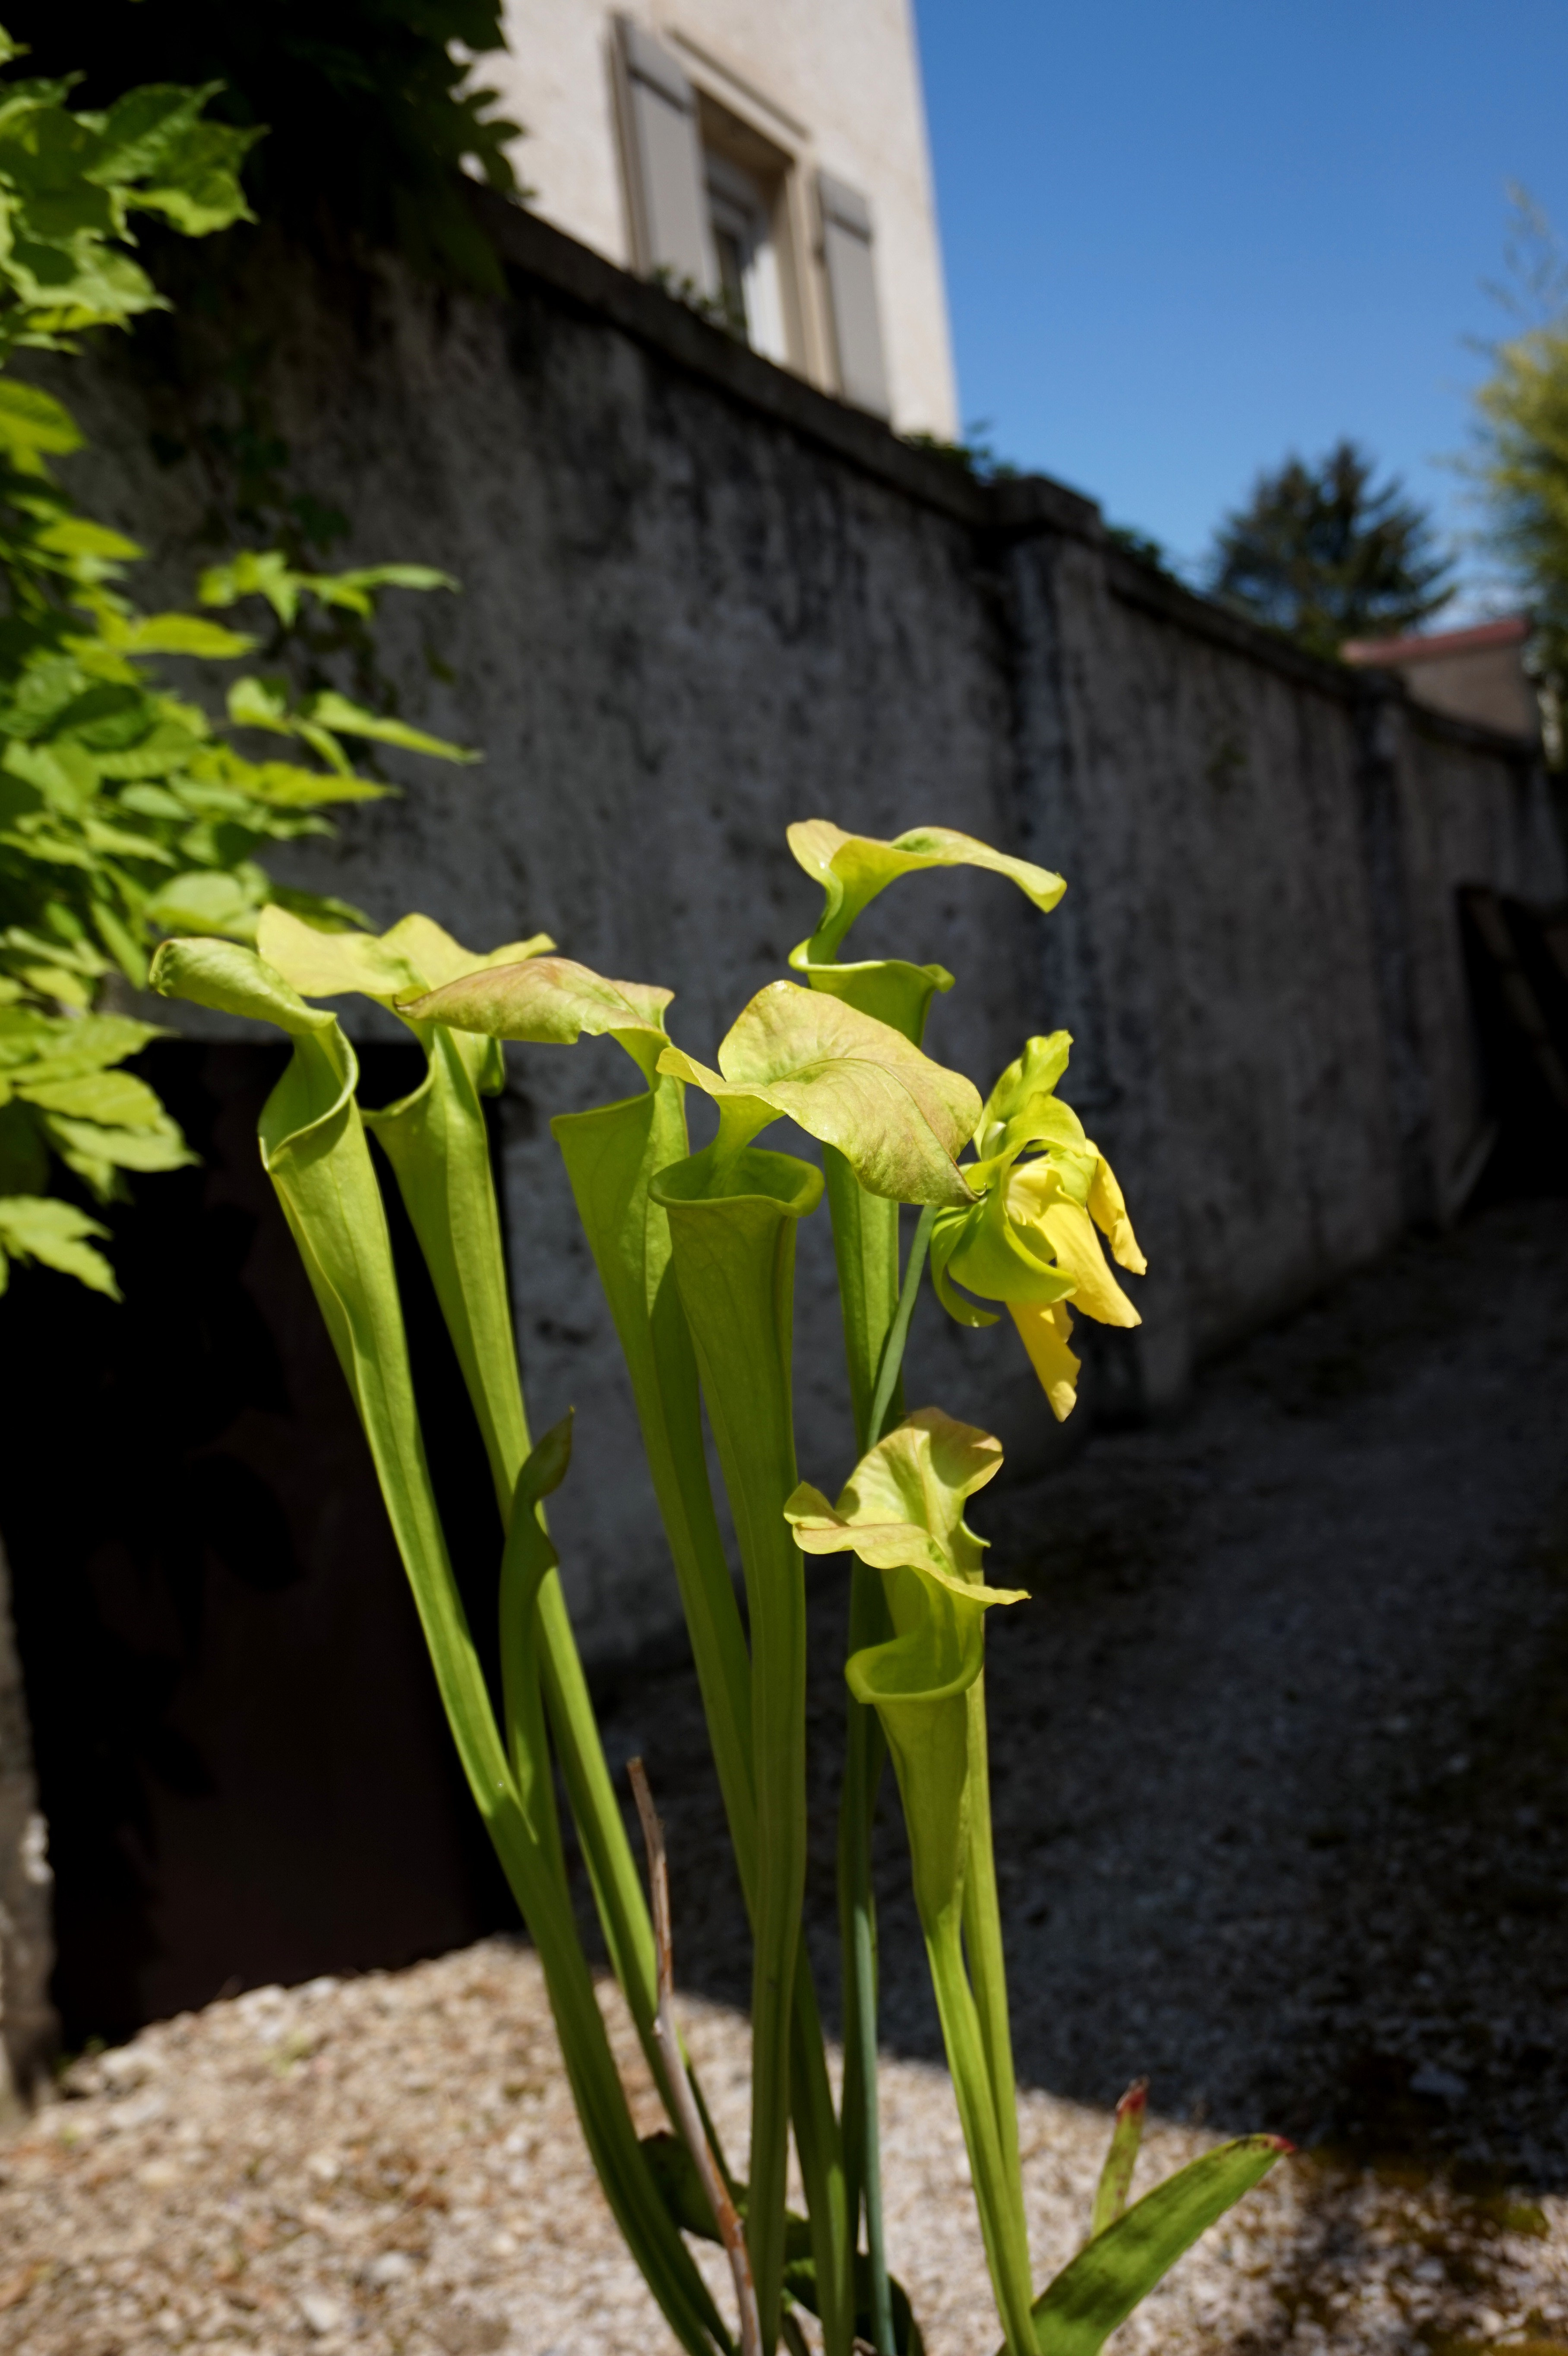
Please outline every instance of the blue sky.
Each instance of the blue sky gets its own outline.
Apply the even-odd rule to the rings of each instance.
[[[1220,513],[1243,496],[1258,468],[1352,434],[1405,478],[1456,535],[1472,527],[1461,484],[1441,461],[1466,443],[1468,389],[1485,370],[1465,338],[1497,335],[1504,318],[1482,285],[1499,276],[1509,223],[1506,184],[1521,182],[1568,237],[1568,7],[1560,0],[915,0],[964,419],[985,420],[997,454],[1091,492],[1114,519],[1150,532],[1181,561],[1200,558]]]

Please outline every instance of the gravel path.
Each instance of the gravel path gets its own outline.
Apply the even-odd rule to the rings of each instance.
[[[400,1974],[259,1991],[144,2031],[132,2045],[74,2069],[67,2099],[51,2104],[8,2151],[0,2189],[0,2348],[37,2356],[159,2356],[180,2348],[343,2356],[653,2356],[673,2347],[619,2241],[589,2169],[560,2079],[536,1960],[521,1945],[497,1940]],[[1215,2349],[1388,2351],[1463,2348],[1532,2331],[1532,2356],[1545,2356],[1553,2326],[1568,2336],[1568,2201],[1463,2200],[1445,2188],[1299,2161],[1279,2171],[1123,2330],[1120,2348],[1149,2356],[1200,2356]],[[959,2131],[944,2076],[933,2065],[901,2060],[886,2071],[891,2250],[936,2356],[988,2356],[996,2342]],[[1051,2269],[1081,2241],[1107,2128],[1102,2113],[1029,2092],[1021,2122],[1036,2265]],[[695,2000],[684,2007],[693,2053],[729,2147],[743,2148],[746,2055],[742,2026],[732,2012]],[[1140,2168],[1140,2187],[1193,2154],[1200,2133],[1157,2122]],[[606,1997],[617,2052],[645,2128],[657,2114],[619,2006]]]
[[[990,1515],[997,1557],[1036,1601],[991,1625],[990,1702],[1037,2270],[1047,2272],[1081,2237],[1111,2102],[1129,2075],[1150,2072],[1157,2115],[1141,2185],[1222,2130],[1267,2125],[1313,2147],[1269,2180],[1121,2335],[1125,2350],[1456,2356],[1495,2345],[1568,2356],[1568,2130],[1563,2096],[1568,1807],[1567,1205],[1504,1209],[1443,1240],[1422,1240],[1213,1371],[1180,1425],[1098,1438],[1063,1473]],[[151,2029],[122,2051],[83,2062],[5,2153],[0,2172],[0,2348],[52,2356],[159,2356],[171,2346],[406,2356],[630,2356],[669,2345],[607,2222],[561,2091],[536,1963],[522,1945],[497,1940],[403,1973],[251,1994]],[[891,2247],[935,2356],[979,2356],[995,2345],[963,2163],[890,1819],[881,1852]],[[667,1670],[608,1697],[612,1751],[644,1750],[669,1826],[679,1967],[693,2047],[727,2142],[744,2144],[743,1954],[687,1674]],[[836,1583],[817,1582],[814,1711],[837,1718]],[[831,1792],[816,1790],[813,1934],[828,1980]],[[629,2084],[654,2118],[616,2005],[604,1996]]]
[[[1032,1590],[1031,1604],[988,1615],[987,1677],[997,1827],[1020,2066],[1032,2083],[1099,2105],[1145,2072],[1164,2111],[1233,2130],[1263,2126],[1364,2156],[1448,2157],[1543,2188],[1568,2187],[1568,1203],[1503,1208],[1444,1238],[1421,1238],[1211,1372],[1190,1413],[1174,1427],[1100,1436],[1062,1472],[1009,1502],[1003,1483],[976,1500],[975,1525],[995,1540],[989,1575]],[[624,1688],[604,1719],[613,1756],[642,1749],[667,1817],[683,1976],[710,1996],[743,2002],[749,1967],[689,1676],[670,1673]],[[906,2054],[940,2054],[890,1788],[880,1858],[885,2035]],[[833,1981],[833,1787],[826,1776],[814,1794],[814,1936],[824,1988]],[[813,1712],[837,1719],[843,1580],[816,1584]]]

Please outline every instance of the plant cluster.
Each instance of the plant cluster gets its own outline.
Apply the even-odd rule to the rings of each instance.
[[[1022,470],[1014,463],[998,455],[992,440],[988,420],[971,421],[960,439],[951,440],[924,430],[911,432],[899,436],[907,445],[924,452],[956,468],[977,483],[986,484],[1019,478]]]
[[[162,683],[152,666],[161,657],[228,662],[255,651],[256,638],[213,617],[245,600],[261,601],[286,631],[308,611],[368,618],[382,587],[452,585],[428,568],[391,565],[327,575],[299,571],[278,551],[247,552],[203,574],[197,612],[139,613],[122,585],[139,548],[80,509],[53,470],[83,439],[62,402],[10,370],[18,351],[71,352],[84,331],[128,325],[164,301],[133,256],[137,215],[201,238],[247,216],[237,172],[256,134],[209,120],[208,88],[135,88],[101,112],[70,108],[71,78],[0,77],[0,1287],[11,1257],[36,1259],[112,1295],[99,1221],[49,1187],[55,1161],[101,1202],[123,1191],[125,1173],[166,1171],[192,1158],[152,1087],[123,1067],[157,1031],[101,1003],[112,976],[141,989],[155,941],[176,931],[251,938],[262,905],[283,901],[324,924],[357,922],[353,908],[276,885],[257,856],[269,845],[330,830],[322,809],[389,790],[353,769],[346,736],[462,758],[444,744],[324,686],[300,696],[282,672],[244,672],[230,684],[222,719]],[[0,63],[15,65],[18,46],[0,32]],[[272,757],[240,749],[272,739]]]
[[[270,0],[267,7],[220,7],[197,0],[11,0],[10,23],[47,70],[62,72],[89,59],[88,102],[102,106],[130,83],[155,80],[206,88],[216,124],[240,134],[250,195],[261,216],[310,241],[326,227],[399,252],[427,274],[486,290],[499,290],[501,269],[465,198],[460,175],[471,171],[504,196],[518,193],[507,150],[519,127],[496,112],[496,92],[469,84],[472,60],[505,49],[501,0]],[[272,136],[252,149],[262,126]]]
[[[1477,445],[1467,468],[1489,511],[1484,541],[1527,598],[1534,625],[1532,661],[1541,687],[1548,755],[1554,768],[1564,766],[1568,702],[1568,264],[1549,223],[1521,192],[1515,192],[1516,223],[1508,255],[1511,287],[1498,290],[1520,323],[1519,332],[1491,348],[1492,372],[1476,393]]]
[[[261,1119],[261,1149],[361,1417],[461,1759],[541,1961],[583,2132],[614,2215],[675,2335],[692,2356],[803,2349],[800,2312],[818,2318],[827,2356],[916,2356],[921,2333],[884,2251],[877,2083],[877,1934],[870,1860],[879,1783],[891,1756],[908,1833],[913,1885],[1006,2348],[1015,2356],[1090,2356],[1197,2236],[1266,2172],[1285,2146],[1258,2136],[1220,2146],[1129,2206],[1143,2097],[1123,2104],[1084,2249],[1040,2291],[1029,2249],[989,1796],[984,1663],[987,1615],[1022,1599],[988,1577],[967,1504],[1000,1470],[999,1443],[935,1406],[905,1412],[901,1362],[926,1266],[944,1306],[969,1325],[1008,1313],[1057,1417],[1074,1405],[1072,1312],[1127,1326],[1138,1314],[1113,1270],[1144,1267],[1120,1188],[1104,1154],[1058,1093],[1072,1044],[1064,1032],[1029,1040],[987,1095],[923,1052],[928,1007],[955,980],[941,965],[845,957],[846,937],[866,905],[907,873],[964,864],[994,871],[1048,912],[1065,888],[1051,873],[940,827],[878,841],[816,819],[790,829],[791,850],[825,894],[816,928],[740,1014],[709,1066],[671,1039],[667,988],[605,979],[533,937],[476,956],[419,915],[385,932],[323,931],[276,904],[261,912],[254,948],[216,939],[165,942],[153,965],[155,989],[280,1027],[294,1052]],[[567,1044],[609,1037],[637,1067],[635,1092],[551,1123],[622,1351],[683,1607],[752,1943],[751,2142],[743,2168],[724,2152],[678,2040],[662,1841],[645,1779],[637,1779],[654,1895],[650,1912],[592,1716],[543,1510],[571,1461],[571,1417],[534,1443],[528,1429],[482,1100],[504,1086],[503,1042]],[[371,1137],[382,1150],[432,1278],[483,1440],[506,1533],[498,1575],[499,1692],[491,1695],[454,1581],[420,1432],[412,1370]],[[844,2070],[836,2102],[801,1923],[806,1862],[806,1556],[849,1557],[850,1600],[838,1855]],[[791,1401],[795,1232],[826,1194],[831,1214],[854,1424],[836,1488],[800,1481]],[[613,2058],[570,1899],[557,1777],[588,1871],[608,1954],[666,2107],[668,2129],[639,2140]],[[399,1014],[426,1054],[421,1084],[391,1106],[362,1108],[355,1053],[329,1002],[356,992]],[[723,2244],[736,2291],[732,2329],[692,2261],[688,2234]],[[707,1466],[704,1413],[724,1481],[743,1577],[743,1612],[727,1563]],[[818,1143],[822,1166],[757,1141],[781,1118]],[[691,1089],[712,1103],[715,1134],[694,1151],[686,1119]],[[801,2216],[785,2197],[791,2136],[805,2196]],[[919,1212],[906,1258],[899,1215]]]

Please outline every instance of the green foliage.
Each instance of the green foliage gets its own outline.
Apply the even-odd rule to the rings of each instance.
[[[464,198],[458,175],[467,167],[505,195],[517,186],[506,151],[517,127],[495,112],[496,93],[467,87],[467,60],[505,48],[501,0],[268,0],[265,6],[224,6],[196,0],[14,0],[9,21],[46,71],[61,73],[90,61],[84,101],[100,107],[130,84],[167,81],[209,91],[208,137],[272,135],[251,155],[245,177],[258,213],[308,239],[319,236],[325,215],[341,230],[401,252],[425,273],[485,288],[499,285],[500,269]]]
[[[1468,470],[1477,484],[1487,513],[1486,541],[1528,603],[1537,629],[1534,651],[1547,710],[1549,750],[1558,766],[1564,758],[1563,715],[1568,698],[1568,271],[1547,222],[1520,198],[1521,236],[1509,262],[1529,303],[1513,305],[1536,319],[1520,333],[1493,348],[1491,375],[1477,392],[1477,445]]]
[[[124,249],[133,241],[132,216],[137,209],[158,215],[185,235],[201,237],[246,216],[237,175],[254,136],[202,119],[213,89],[132,89],[101,113],[72,112],[63,103],[78,75],[10,80],[0,98],[0,169],[5,232],[0,267],[0,361],[19,344],[55,348],[73,331],[108,324],[123,325],[137,314],[160,306],[161,297]],[[62,449],[56,424],[44,420],[34,450]],[[24,52],[9,34],[0,29],[0,63],[11,64]]]
[[[1105,536],[1111,545],[1150,567],[1176,577],[1175,568],[1162,541],[1135,527],[1112,523],[1105,526]]]
[[[1083,2250],[1055,2278],[1033,2307],[1040,2356],[1098,2356],[1106,2338],[1163,2278],[1176,2261],[1292,2147],[1281,2138],[1253,2135],[1221,2145],[1182,2169],[1093,2235]]]
[[[1453,594],[1452,561],[1437,549],[1429,511],[1404,497],[1397,477],[1375,486],[1373,461],[1351,441],[1341,440],[1314,466],[1292,455],[1279,469],[1259,475],[1247,505],[1226,517],[1217,532],[1209,564],[1209,587],[1221,600],[1286,634],[1309,652],[1332,658],[1349,638],[1397,635],[1436,614]]]
[[[988,421],[980,420],[968,423],[961,439],[952,441],[925,431],[912,432],[900,437],[911,447],[928,453],[981,484],[1018,478],[1021,469],[1012,462],[999,457],[991,440]]]
[[[999,873],[1049,911],[1062,881],[947,829],[919,829],[884,843],[815,820],[791,830],[792,849],[825,891],[821,922],[790,960],[809,986],[775,981],[745,1007],[707,1066],[669,1040],[667,989],[602,978],[537,937],[476,956],[418,916],[380,935],[324,931],[275,905],[262,910],[255,940],[165,942],[152,969],[159,991],[277,1023],[294,1042],[293,1060],[261,1114],[261,1149],[364,1423],[461,1759],[541,1959],[583,2130],[610,2203],[676,2338],[696,2356],[733,2348],[681,2236],[729,2237],[746,2356],[802,2344],[795,2308],[818,2316],[826,2356],[920,2356],[920,2330],[887,2265],[881,2218],[871,1850],[880,1770],[891,1752],[902,1802],[916,1898],[1008,2356],[1091,2356],[1196,2237],[1265,2172],[1285,2147],[1265,2136],[1222,2147],[1127,2206],[1142,2121],[1141,2090],[1122,2104],[1084,2249],[1037,2297],[1029,2245],[990,1804],[984,1671],[988,1612],[1027,1599],[987,1580],[966,1501],[1001,1470],[999,1443],[933,1407],[904,1414],[901,1365],[929,1242],[951,1306],[954,1274],[1014,1310],[1136,1322],[1096,1237],[1128,1269],[1143,1266],[1110,1165],[1056,1093],[1071,1044],[1064,1033],[1029,1041],[988,1097],[923,1055],[917,1036],[944,969],[839,956],[856,915],[904,873],[963,863]],[[687,1621],[753,1946],[750,2159],[743,2182],[729,2169],[678,2051],[666,1931],[657,1950],[572,1642],[541,1502],[567,1471],[569,1428],[530,1449],[480,1094],[503,1085],[499,1040],[568,1046],[585,1035],[614,1038],[642,1077],[638,1091],[551,1123],[624,1357]],[[507,1531],[498,1580],[502,1706],[494,1710],[453,1580],[423,1454],[388,1228],[365,1132],[378,1135],[428,1267],[484,1440]],[[839,1859],[846,2062],[836,2104],[801,1919],[806,1865],[805,1554],[853,1557]],[[827,1193],[832,1211],[856,1427],[855,1467],[836,1500],[798,1479],[792,1411],[795,1237]],[[555,1794],[558,1768],[611,1959],[674,2133],[636,2136],[578,1938]],[[426,1078],[400,1104],[362,1112],[352,1051],[330,1012],[308,1002],[357,990],[400,1015],[426,1051]],[[704,1412],[725,1486],[746,1593],[742,1625],[709,1488]],[[824,1170],[753,1141],[782,1115],[822,1141]],[[683,1098],[694,1084],[718,1102],[719,1134],[693,1153]],[[1032,1353],[1057,1413],[1072,1376]],[[925,1205],[900,1277],[901,1203]],[[792,2136],[805,2199],[802,2218],[785,2201]]]
[[[202,580],[203,613],[141,614],[122,586],[140,550],[80,510],[52,469],[82,444],[69,410],[39,388],[0,374],[0,1246],[113,1292],[112,1275],[92,1241],[103,1232],[84,1213],[46,1201],[52,1156],[102,1201],[124,1191],[124,1173],[172,1170],[191,1157],[146,1084],[117,1068],[155,1034],[148,1025],[93,1011],[112,974],[142,988],[152,946],[172,931],[252,938],[261,907],[281,898],[325,926],[357,920],[346,905],[275,886],[260,860],[267,846],[331,830],[323,809],[386,793],[382,781],[356,774],[345,740],[389,744],[454,759],[467,756],[325,686],[297,694],[283,673],[243,672],[231,682],[221,719],[160,682],[158,658],[230,662],[256,650],[256,637],[214,617],[243,601],[261,602],[284,626],[320,608],[366,616],[383,586],[451,586],[427,569],[392,565],[331,576],[295,571],[278,552],[245,552]],[[164,302],[129,251],[138,209],[199,237],[246,216],[237,170],[255,134],[206,120],[209,89],[134,89],[99,113],[69,108],[69,79],[0,78],[0,364],[22,348],[71,351],[82,332],[128,324]],[[253,758],[241,747],[259,734],[280,741],[280,757]]]

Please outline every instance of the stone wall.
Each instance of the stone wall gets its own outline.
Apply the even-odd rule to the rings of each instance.
[[[269,352],[263,383],[299,483],[352,517],[351,560],[421,559],[460,576],[462,597],[397,604],[388,637],[408,716],[486,748],[479,770],[409,769],[407,798],[364,809],[287,869],[390,918],[419,905],[477,946],[540,927],[600,969],[672,984],[677,1035],[701,1055],[814,921],[816,894],[784,851],[786,822],[811,814],[877,834],[941,819],[1061,869],[1071,889],[1045,922],[994,878],[925,876],[879,905],[856,939],[949,964],[961,986],[934,1011],[929,1046],[986,1085],[1029,1032],[1067,1023],[1078,1042],[1066,1089],[1121,1171],[1151,1263],[1136,1338],[1098,1337],[1085,1397],[1140,1409],[1178,1402],[1198,1359],[1459,1201],[1482,1128],[1453,894],[1467,880],[1545,896],[1562,888],[1562,859],[1529,747],[1415,708],[1395,683],[1317,663],[1214,609],[1110,545],[1093,505],[1042,479],[983,486],[784,375],[530,218],[495,212],[513,278],[506,302],[452,301],[383,274],[325,273],[259,239],[236,300]],[[616,1049],[517,1050],[504,1109],[506,1190],[526,1375],[537,1421],[579,1408],[580,1461],[556,1515],[574,1605],[590,1652],[623,1655],[664,1634],[675,1611],[620,1369],[548,1132],[548,1116],[621,1088]],[[151,469],[147,434],[178,438],[179,407],[165,381],[120,357],[69,381],[99,448],[80,465],[82,489],[155,547],[166,592],[195,554],[208,489],[194,459]],[[1060,1445],[1008,1331],[963,1335],[923,1303],[911,1354],[916,1391],[994,1425],[1026,1469]],[[831,1486],[848,1467],[826,1215],[803,1236],[798,1359],[802,1472]]]
[[[53,1959],[49,1901],[51,1877],[44,1817],[39,1814],[27,1708],[12,1621],[10,1572],[0,1547],[0,2126],[7,2123],[17,2105],[30,2095],[52,2055],[57,2029],[48,1997],[48,1976]]]

